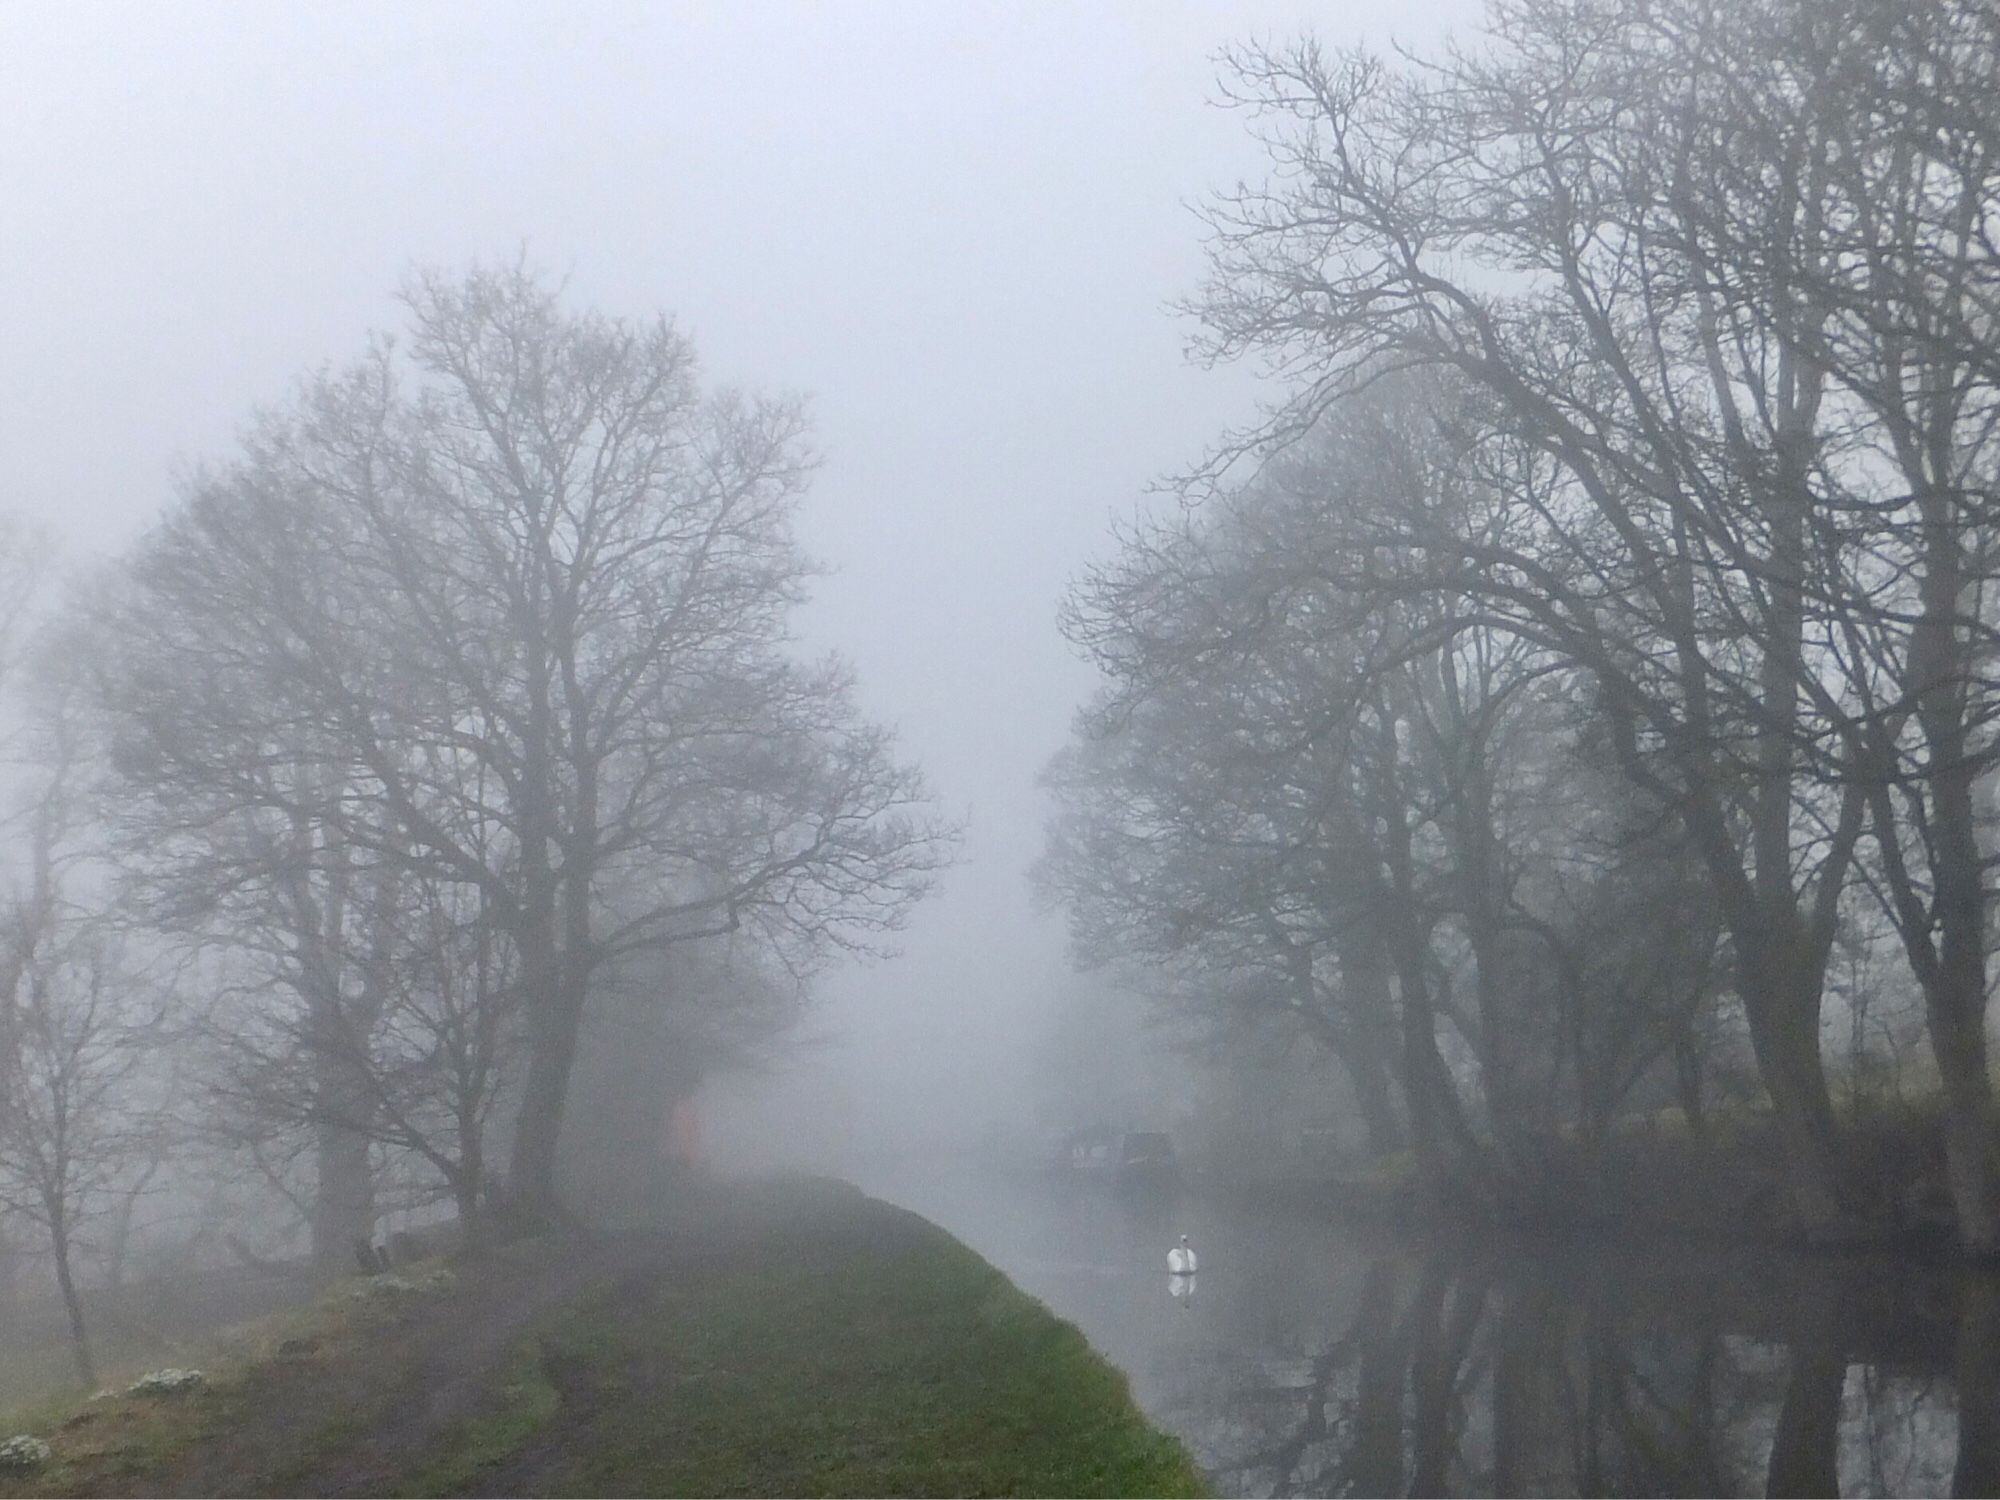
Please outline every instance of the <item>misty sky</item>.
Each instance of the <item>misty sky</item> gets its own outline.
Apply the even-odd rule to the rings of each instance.
[[[0,3],[0,502],[42,521],[77,555],[116,550],[162,508],[175,464],[226,452],[244,415],[311,365],[357,353],[365,329],[394,321],[388,295],[406,264],[513,255],[571,274],[576,299],[620,312],[674,311],[718,379],[811,394],[825,467],[803,510],[805,541],[832,569],[802,627],[856,662],[868,711],[893,723],[969,832],[965,864],[916,918],[896,963],[833,976],[819,1025],[839,1037],[790,1086],[840,1091],[881,1115],[1001,1105],[1065,968],[1058,924],[1035,916],[1024,879],[1044,821],[1034,779],[1090,683],[1052,625],[1064,585],[1155,475],[1189,459],[1256,399],[1247,373],[1191,370],[1180,355],[1188,331],[1164,305],[1194,287],[1201,256],[1189,200],[1260,169],[1238,118],[1210,106],[1215,48],[1252,33],[1424,43],[1476,13],[1471,1],[1070,5],[661,5]]]

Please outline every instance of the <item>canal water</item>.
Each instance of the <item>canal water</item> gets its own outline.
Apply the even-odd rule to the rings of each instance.
[[[1764,1252],[1646,1254],[1493,1238],[1477,1244],[1425,1244],[1293,1204],[1223,1202],[1202,1195],[1132,1196],[1078,1184],[886,1168],[859,1178],[866,1190],[939,1222],[1082,1331],[1128,1375],[1138,1404],[1186,1442],[1220,1494],[1269,1495],[1931,1495],[2000,1493],[2000,1291],[1991,1283],[1896,1261],[1803,1262]],[[1167,1276],[1167,1250],[1185,1233],[1201,1258],[1191,1285]]]

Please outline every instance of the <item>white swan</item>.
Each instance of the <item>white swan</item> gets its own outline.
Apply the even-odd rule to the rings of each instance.
[[[1168,1268],[1171,1276],[1194,1275],[1198,1268],[1197,1258],[1189,1243],[1188,1236],[1182,1235],[1176,1247],[1170,1249],[1168,1257]]]

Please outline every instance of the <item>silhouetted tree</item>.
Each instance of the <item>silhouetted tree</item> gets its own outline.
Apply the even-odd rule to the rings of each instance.
[[[665,319],[631,322],[564,311],[555,292],[523,269],[416,275],[406,287],[407,344],[380,340],[358,364],[312,377],[292,404],[258,418],[236,463],[196,478],[177,512],[141,547],[106,618],[121,771],[173,874],[213,883],[217,831],[249,815],[307,826],[342,858],[463,884],[512,953],[526,1040],[509,1175],[519,1202],[541,1212],[555,1205],[555,1155],[577,1035],[594,976],[608,963],[663,945],[729,932],[751,933],[801,969],[896,926],[947,853],[948,833],[925,812],[921,781],[851,709],[848,674],[838,662],[800,663],[787,652],[786,617],[808,574],[788,523],[811,466],[797,403],[702,393],[689,344]]]

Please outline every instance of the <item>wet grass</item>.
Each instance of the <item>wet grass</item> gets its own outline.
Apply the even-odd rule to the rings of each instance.
[[[489,1388],[479,1414],[447,1430],[419,1471],[394,1488],[402,1495],[447,1495],[479,1492],[479,1479],[531,1443],[541,1441],[561,1414],[561,1396],[548,1374],[543,1341],[537,1337],[518,1346]]]
[[[113,1368],[99,1393],[70,1392],[0,1414],[0,1441],[17,1434],[39,1435],[51,1448],[51,1462],[32,1472],[0,1475],[0,1496],[125,1494],[152,1488],[199,1454],[226,1450],[253,1410],[266,1403],[275,1387],[296,1385],[327,1393],[326,1372],[339,1365],[366,1361],[409,1311],[394,1299],[357,1296],[350,1281],[289,1312],[239,1325],[207,1341],[198,1354],[177,1356],[171,1364],[200,1370],[204,1378],[197,1388],[173,1394],[132,1394],[126,1387],[147,1368],[133,1363]],[[286,1468],[303,1466],[367,1418],[350,1399],[317,1411],[304,1405],[286,1432],[287,1441],[241,1455],[247,1483],[278,1492]]]
[[[348,1284],[296,1312],[246,1327],[193,1359],[207,1383],[187,1395],[59,1401],[0,1420],[0,1438],[27,1431],[50,1442],[52,1461],[32,1474],[0,1477],[0,1495],[157,1493],[910,1494],[1199,1495],[1203,1480],[1180,1445],[1151,1427],[1133,1406],[1125,1382],[1080,1336],[940,1229],[840,1185],[807,1181],[717,1198],[675,1232],[631,1239],[615,1273],[557,1279],[577,1247],[547,1240],[506,1261],[463,1267],[456,1290],[358,1299]],[[500,1327],[503,1336],[468,1364],[464,1353],[472,1326]],[[495,1325],[494,1316],[530,1305],[540,1287],[540,1311]],[[428,1412],[447,1366],[449,1404]]]
[[[1190,1495],[1203,1493],[1201,1476],[1179,1444],[1154,1430],[1133,1407],[1125,1382],[1082,1338],[963,1246],[927,1222],[846,1191],[797,1188],[798,1202],[747,1243],[713,1244],[683,1265],[599,1291],[523,1345],[541,1377],[525,1381],[516,1362],[511,1397],[496,1404],[497,1417],[470,1424],[432,1472],[436,1490],[527,1491],[540,1494],[783,1495]],[[507,1411],[541,1422],[507,1427]],[[556,1410],[531,1394],[554,1390]]]

